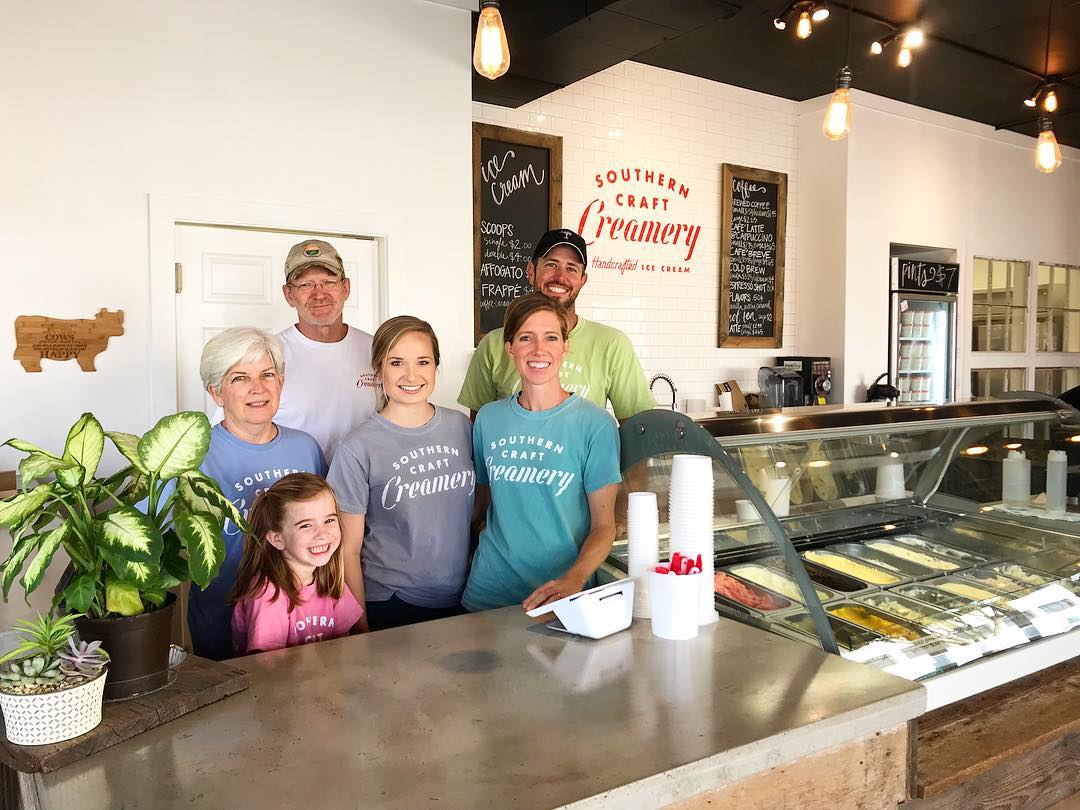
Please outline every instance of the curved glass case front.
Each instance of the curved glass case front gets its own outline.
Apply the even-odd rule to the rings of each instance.
[[[1055,400],[1023,399],[923,407],[800,409],[773,414],[710,419],[698,424],[681,415],[653,410],[626,422],[621,431],[625,489],[656,492],[661,522],[661,552],[666,552],[666,519],[672,456],[685,452],[713,455],[716,604],[722,614],[813,644],[821,637],[792,569],[792,556],[783,554],[743,488],[718,458],[721,448],[767,501],[811,581],[842,654],[911,678],[925,678],[1080,626],[1080,508],[1073,502],[1063,514],[1051,514],[1046,502],[1048,451],[1064,450],[1067,457],[1066,495],[1079,494],[1080,414]],[[1022,453],[1030,468],[1030,501],[1002,498],[1010,453]],[[610,562],[625,570],[626,536],[617,539]]]

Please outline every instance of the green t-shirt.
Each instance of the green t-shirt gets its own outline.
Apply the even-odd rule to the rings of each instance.
[[[563,388],[606,409],[609,400],[617,419],[624,420],[638,413],[655,407],[655,400],[650,391],[640,363],[627,336],[617,329],[580,318],[569,336],[570,346],[560,371],[560,380]],[[513,362],[504,349],[503,330],[499,328],[485,335],[474,352],[457,402],[475,412],[487,403],[506,398],[520,389],[520,379]]]

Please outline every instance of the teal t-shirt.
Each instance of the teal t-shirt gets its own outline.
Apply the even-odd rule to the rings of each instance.
[[[518,604],[543,583],[564,575],[575,561],[592,524],[586,495],[621,480],[617,425],[606,411],[574,394],[555,408],[534,413],[521,407],[514,395],[483,406],[478,415],[472,436],[477,485],[490,486],[491,502],[462,600],[463,607],[473,612]]]
[[[622,420],[655,406],[655,400],[649,389],[642,367],[628,338],[618,329],[580,318],[569,336],[569,350],[564,359],[560,371],[560,381],[563,388],[603,408],[610,402],[616,418]],[[478,412],[483,405],[506,397],[520,390],[520,379],[513,361],[504,350],[503,330],[499,328],[485,335],[475,350],[458,398],[459,404]]]

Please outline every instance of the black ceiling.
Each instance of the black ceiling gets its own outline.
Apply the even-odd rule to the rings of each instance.
[[[503,0],[501,8],[511,52],[511,71],[494,82],[473,73],[473,100],[516,107],[627,59],[799,101],[830,93],[843,60],[847,31],[847,2],[827,2],[832,13],[807,40],[797,40],[791,29],[778,32],[771,21],[787,6],[786,0]],[[1054,117],[1054,131],[1060,143],[1080,147],[1080,0],[854,0],[851,22],[851,65],[856,89],[1033,136],[1037,134],[1036,112],[1023,105],[1044,71],[1048,1],[1054,2],[1048,73],[1068,77],[1056,87],[1061,106]],[[870,56],[869,44],[889,32],[885,22],[901,25],[919,21],[929,37],[907,69],[896,67],[894,47],[879,56]]]

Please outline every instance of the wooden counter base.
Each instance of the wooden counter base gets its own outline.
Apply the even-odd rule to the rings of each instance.
[[[997,810],[1046,808],[1080,792],[1080,660],[1072,660],[925,715],[917,720],[917,799],[904,805],[905,810],[923,810],[929,808],[993,807]]]
[[[674,810],[772,810],[779,808],[829,808],[833,810],[872,810],[895,807],[907,796],[908,726],[904,725],[868,736],[786,765],[769,770],[668,806]]]

